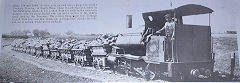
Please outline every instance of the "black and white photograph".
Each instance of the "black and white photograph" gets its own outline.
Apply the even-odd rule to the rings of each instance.
[[[63,83],[108,82],[240,82],[240,70],[239,49],[240,13],[240,1],[236,0],[143,0],[52,0],[0,0],[0,31],[1,35],[0,44],[0,83],[7,83],[21,82],[26,83]]]

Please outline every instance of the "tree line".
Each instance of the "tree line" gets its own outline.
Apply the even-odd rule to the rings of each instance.
[[[46,31],[48,30],[43,30],[35,29],[31,31],[29,30],[16,30],[9,33],[6,33],[2,34],[2,38],[29,38],[33,37],[46,38],[50,36],[51,35],[50,32]]]

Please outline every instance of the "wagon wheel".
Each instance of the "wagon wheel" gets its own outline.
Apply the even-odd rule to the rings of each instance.
[[[50,55],[50,59],[53,60],[55,56],[55,53],[53,53]]]
[[[59,60],[61,58],[61,54],[59,53],[58,52],[55,58],[57,60]]]
[[[92,61],[88,61],[88,64],[90,67],[93,66],[93,62]]]
[[[46,53],[45,58],[47,59],[49,55],[50,54]]]
[[[80,63],[79,59],[76,60],[76,65],[79,66],[81,62]]]
[[[43,58],[46,58],[46,53],[43,53]]]
[[[45,58],[45,52],[43,52],[42,57]]]
[[[45,58],[45,54],[43,52],[41,56],[41,57]]]
[[[79,65],[82,66],[82,59],[79,60]]]
[[[82,58],[80,64],[83,68],[85,65],[84,60]]]
[[[49,54],[48,53],[45,57],[47,60],[49,58]]]
[[[148,80],[153,80],[155,77],[155,73],[148,69],[145,69],[147,70],[143,73],[145,73],[144,76],[145,80],[150,81]]]
[[[61,62],[64,62],[64,58],[65,57],[61,56]]]
[[[49,52],[48,54],[47,52],[46,58],[48,59],[50,56]]]
[[[65,63],[68,63],[69,62],[69,58],[68,57],[65,61]]]
[[[78,59],[74,58],[74,63],[76,67],[77,65],[77,60]]]
[[[97,62],[97,68],[101,70],[102,69],[104,68],[101,66],[101,61],[99,59]]]
[[[93,67],[97,69],[97,61],[94,61],[93,63]]]
[[[127,76],[130,76],[130,72],[128,68],[127,70],[126,68],[125,73]]]
[[[53,58],[55,60],[57,60],[57,53],[56,53]]]
[[[57,53],[54,53],[53,58],[53,60],[56,60],[57,56]]]
[[[101,63],[100,68],[101,70],[105,70],[106,67],[103,65],[106,64],[106,62],[104,63],[102,60],[101,62],[100,65]]]
[[[101,63],[99,61],[98,65],[99,69],[104,70],[104,69]]]

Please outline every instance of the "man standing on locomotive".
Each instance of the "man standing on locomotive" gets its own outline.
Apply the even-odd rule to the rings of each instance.
[[[166,22],[167,21],[162,29],[161,29],[155,32],[157,33],[161,33],[161,31],[165,30],[165,38],[166,44],[165,42],[166,47],[165,54],[166,52],[167,58],[166,62],[167,61],[168,62],[172,62],[173,61],[175,57],[171,56],[173,55],[172,50],[172,42],[174,39],[174,35],[175,25],[176,23],[174,19],[171,14],[166,14],[165,17]]]
[[[158,27],[154,27],[150,25],[147,25],[144,30],[142,36],[141,42],[143,42],[146,46],[146,43],[150,41],[150,37],[154,34],[152,33],[156,33],[155,32],[157,28]],[[153,18],[150,16],[148,16],[148,20],[150,21],[147,21],[147,24],[151,22],[152,20],[153,22]]]

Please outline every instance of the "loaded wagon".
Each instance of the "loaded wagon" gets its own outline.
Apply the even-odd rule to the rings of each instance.
[[[84,49],[80,51],[75,50],[76,54],[77,53],[74,57],[75,64],[80,64],[82,66],[92,66],[93,64],[92,65],[93,61],[93,57],[91,55],[91,50],[89,48],[85,48],[87,49]]]
[[[61,49],[58,49],[60,53],[61,58],[60,58],[62,62],[73,62],[74,58],[74,56],[71,50],[72,49],[65,49],[59,48]]]
[[[60,59],[61,56],[59,55],[61,55],[59,50],[57,49],[59,48],[50,48],[51,55],[50,53],[50,55],[51,59],[58,60],[56,59]]]
[[[48,58],[51,54],[49,46],[51,44],[42,44],[43,50],[42,48],[43,54],[42,56],[45,58]]]
[[[90,46],[92,52],[91,55],[93,58],[93,65],[94,67],[99,69],[103,69],[107,68],[107,61],[106,63],[107,57],[107,53],[105,49],[104,50],[104,46],[100,45],[98,46]]]

